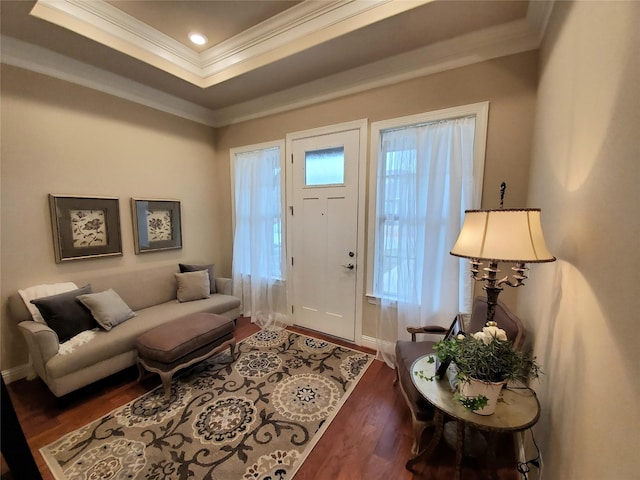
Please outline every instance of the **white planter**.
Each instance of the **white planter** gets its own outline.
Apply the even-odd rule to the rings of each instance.
[[[476,379],[471,378],[461,382],[459,386],[460,393],[463,397],[472,398],[476,398],[482,395],[486,397],[488,402],[486,406],[473,412],[482,415],[490,415],[494,413],[500,393],[505,382],[496,382],[498,383],[481,381]]]

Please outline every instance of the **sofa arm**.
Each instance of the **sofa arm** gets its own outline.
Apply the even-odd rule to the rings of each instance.
[[[217,293],[228,295],[233,295],[233,283],[232,279],[228,278],[216,277],[215,280]]]
[[[57,334],[50,328],[47,325],[33,321],[23,321],[18,324],[26,340],[32,364],[36,372],[41,378],[46,379],[46,371],[45,366],[46,362],[58,353],[59,347],[59,342]]]

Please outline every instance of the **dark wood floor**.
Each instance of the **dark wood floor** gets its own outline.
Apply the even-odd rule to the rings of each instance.
[[[397,386],[392,385],[396,374],[382,362],[376,360],[365,374],[354,391],[295,476],[295,480],[378,480],[405,480],[428,478],[434,480],[448,480],[454,478],[454,452],[445,444],[440,445],[428,460],[415,465],[418,473],[414,474],[404,469],[404,464],[411,455],[412,434],[408,409]],[[54,397],[40,380],[14,382],[7,387],[34,457],[44,480],[53,480],[52,476],[39,452],[40,448],[141,395],[160,384],[158,377],[150,376],[140,383],[136,382],[137,369],[131,368],[70,395],[61,400]],[[510,437],[504,437],[497,459],[498,479],[503,480],[514,480],[518,478],[515,456]],[[463,480],[477,480],[486,477],[482,462],[466,458],[463,467]],[[258,330],[246,319],[240,319],[236,331],[237,340],[245,338]],[[292,330],[323,338],[336,343],[344,343],[335,339],[293,327]]]

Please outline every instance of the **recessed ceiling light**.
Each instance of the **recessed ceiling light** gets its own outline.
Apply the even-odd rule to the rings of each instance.
[[[195,32],[193,32],[189,34],[189,38],[191,42],[197,45],[202,45],[206,44],[208,40],[207,37],[202,34]]]

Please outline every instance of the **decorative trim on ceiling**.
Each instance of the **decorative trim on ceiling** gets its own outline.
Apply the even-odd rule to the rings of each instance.
[[[194,103],[186,101],[126,78],[28,43],[10,37],[0,36],[0,43],[2,50],[1,60],[3,64],[11,65],[72,83],[121,98],[161,111],[200,123],[214,127],[221,123],[217,121],[215,112]]]
[[[111,5],[101,0],[90,1],[82,0],[38,0],[31,11],[31,15],[62,27],[93,40],[173,74],[182,73],[182,78],[193,83],[200,80],[199,54],[193,50]]]
[[[327,77],[253,100],[217,110],[211,110],[125,78],[27,43],[5,36],[0,37],[2,63],[34,71],[119,97],[174,115],[214,127],[224,126],[291,110],[376,88],[492,59],[539,48],[553,5],[553,1],[534,1],[529,4],[527,18],[459,37]]]
[[[470,65],[493,59],[536,49],[540,46],[554,2],[540,1],[530,2],[528,13],[526,18],[440,42],[389,58],[326,77],[276,93],[238,104],[216,110],[216,118],[224,125],[238,123],[299,108],[420,77]]]
[[[38,0],[30,14],[68,29],[130,56],[150,64],[202,88],[207,88],[280,59],[293,55],[311,47],[397,14],[431,2],[435,0],[368,0],[364,2],[349,0],[336,0],[323,2],[304,1],[284,11],[201,53],[197,52],[102,0]]]

